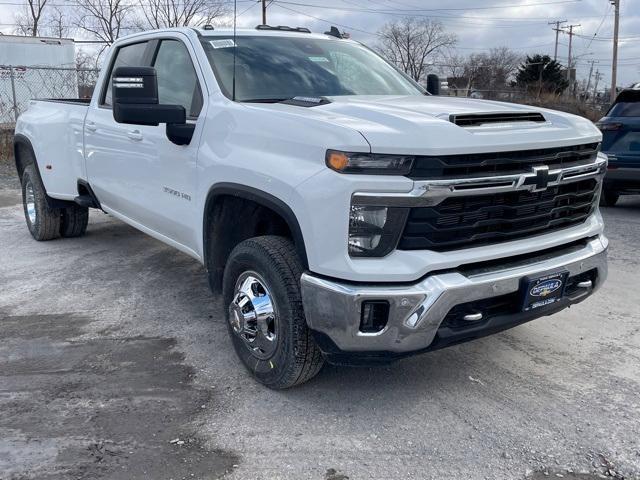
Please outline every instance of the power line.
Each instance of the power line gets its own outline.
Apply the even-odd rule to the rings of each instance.
[[[248,11],[258,5],[258,2],[254,0],[254,2],[249,7],[242,11],[240,13],[236,15],[236,18],[241,16]]]
[[[611,5],[609,4],[601,21],[595,32],[589,42],[589,43],[586,48],[588,50],[595,39],[606,18],[609,14],[611,7]]]
[[[275,2],[274,5],[278,7],[295,13],[301,15],[335,26],[340,27],[374,36],[380,36],[380,33],[371,32],[347,25],[328,20],[323,18],[308,14],[292,8],[280,5],[280,2]]]
[[[449,8],[417,9],[399,9],[389,10],[360,8],[338,7],[327,5],[322,5],[297,2],[286,0],[274,0],[274,3],[291,5],[336,10],[353,11],[377,13],[395,15],[414,15],[418,12],[435,12],[458,11],[481,10],[512,8],[516,7],[519,8],[533,6],[551,5],[558,4],[575,3],[583,1],[581,0],[556,0],[524,4],[495,5],[479,7],[453,7]]]

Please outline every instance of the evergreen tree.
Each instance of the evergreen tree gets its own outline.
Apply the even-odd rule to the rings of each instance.
[[[516,84],[527,89],[537,91],[539,96],[542,92],[560,94],[569,86],[566,76],[566,71],[562,69],[561,65],[547,55],[541,55],[537,54],[532,56],[527,56],[526,60],[518,69],[516,76]]]

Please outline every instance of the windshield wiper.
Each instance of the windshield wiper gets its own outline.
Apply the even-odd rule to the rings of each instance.
[[[266,98],[243,100],[240,102],[247,103],[283,103],[289,105],[304,107],[312,107],[331,103],[330,100],[324,97],[296,96],[295,97],[283,98]]]
[[[277,103],[292,99],[290,98],[292,97],[281,97],[279,98],[265,98],[245,99],[239,101],[242,103]]]

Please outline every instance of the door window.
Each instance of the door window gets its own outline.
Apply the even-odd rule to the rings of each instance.
[[[112,74],[115,68],[123,66],[143,66],[143,60],[148,41],[133,44],[120,47],[115,54],[115,58],[111,65],[111,69],[107,78],[107,85],[101,105],[108,106],[112,106],[112,85],[111,80]]]
[[[180,40],[162,40],[159,47],[154,64],[157,76],[159,104],[181,105],[185,108],[188,117],[197,117],[202,107],[202,97],[196,73],[187,48]]]

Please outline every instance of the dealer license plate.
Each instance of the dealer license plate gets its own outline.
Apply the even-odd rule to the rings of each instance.
[[[552,305],[562,298],[568,273],[567,271],[544,275],[536,278],[526,277],[523,281],[524,291],[523,310],[525,312]]]

